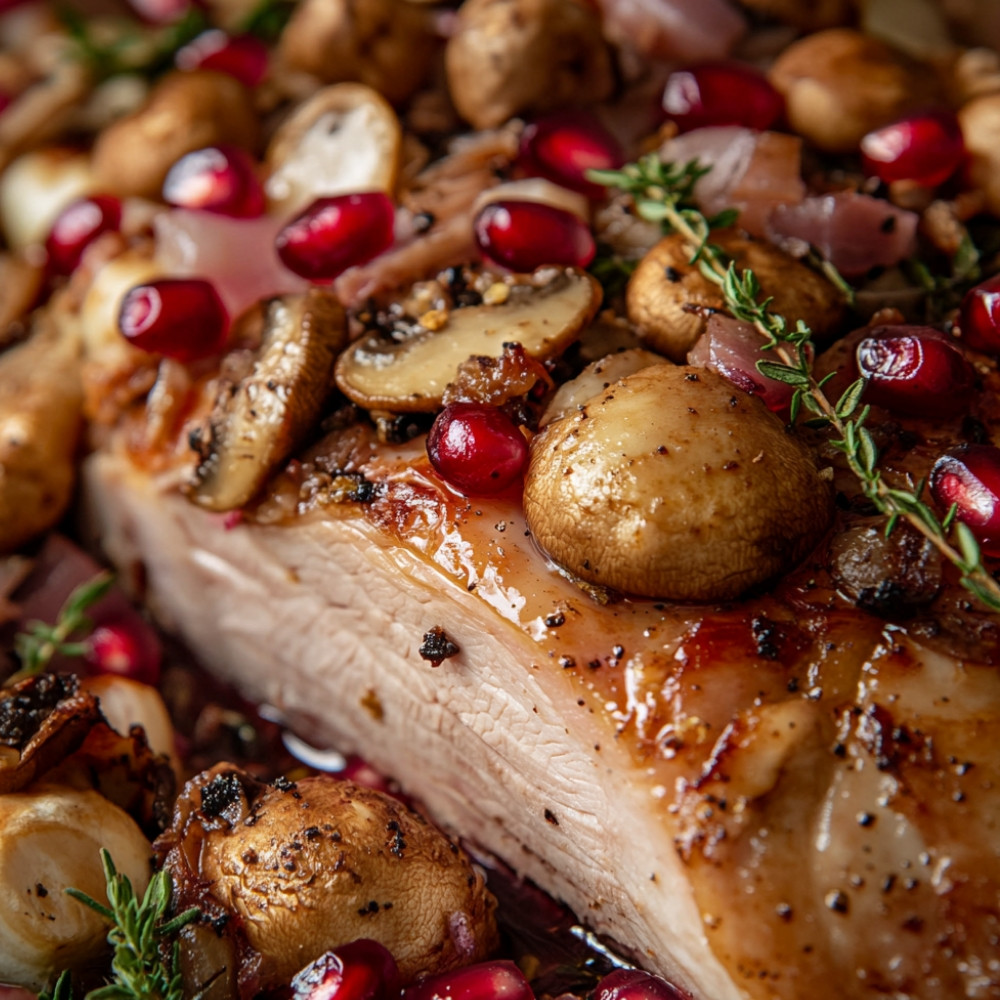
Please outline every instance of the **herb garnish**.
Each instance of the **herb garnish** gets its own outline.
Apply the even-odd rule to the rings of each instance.
[[[170,919],[165,919],[172,895],[169,874],[163,869],[154,874],[141,900],[137,896],[128,877],[118,872],[107,850],[101,849],[109,906],[105,906],[80,890],[68,887],[67,893],[99,914],[111,924],[106,940],[115,948],[111,966],[115,981],[87,993],[86,1000],[183,1000],[184,993],[179,965],[179,943],[176,938],[178,932],[200,916],[199,908],[194,907]],[[63,973],[50,1000],[69,1000],[68,973]]]
[[[84,656],[88,650],[88,644],[79,638],[77,634],[89,632],[94,625],[86,613],[88,609],[106,595],[114,580],[113,574],[105,571],[74,589],[61,608],[56,622],[52,625],[36,620],[28,622],[25,629],[15,637],[15,650],[21,662],[21,668],[7,680],[7,684],[13,684],[44,670],[56,655],[75,657]]]
[[[588,171],[588,179],[631,195],[638,215],[684,237],[691,247],[691,263],[697,263],[703,276],[721,288],[726,305],[733,316],[752,325],[763,335],[765,349],[773,350],[779,361],[757,361],[761,374],[794,387],[790,414],[793,423],[803,408],[813,415],[810,424],[825,426],[832,432],[830,444],[843,453],[865,496],[887,519],[886,534],[890,533],[901,519],[907,521],[961,572],[961,584],[989,609],[1000,612],[1000,585],[985,568],[979,544],[968,527],[956,519],[957,506],[953,505],[942,520],[923,499],[925,481],[910,489],[887,482],[878,467],[879,452],[865,424],[870,407],[860,405],[865,382],[859,378],[833,403],[823,389],[831,375],[818,381],[811,370],[815,352],[810,328],[800,319],[791,328],[784,317],[770,310],[771,298],[761,300],[761,288],[751,269],[741,270],[710,240],[711,230],[733,224],[735,211],[708,218],[698,209],[693,196],[694,185],[708,170],[694,161],[681,165],[662,161],[653,152],[617,171]]]

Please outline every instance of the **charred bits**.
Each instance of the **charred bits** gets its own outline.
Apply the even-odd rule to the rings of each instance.
[[[452,658],[460,653],[460,648],[447,634],[441,626],[435,625],[424,634],[422,643],[418,650],[420,657],[430,662],[432,667],[437,667],[446,659]]]

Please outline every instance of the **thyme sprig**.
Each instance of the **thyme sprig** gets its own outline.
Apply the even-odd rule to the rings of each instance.
[[[664,163],[655,152],[616,171],[588,171],[590,180],[625,192],[632,197],[636,213],[643,219],[660,223],[664,231],[680,233],[691,247],[691,260],[705,277],[720,287],[727,307],[733,316],[754,326],[764,339],[764,348],[773,351],[778,361],[761,360],[756,363],[761,374],[792,386],[791,417],[794,422],[804,408],[814,421],[832,431],[830,444],[844,454],[848,467],[860,483],[863,494],[887,519],[886,535],[904,519],[960,570],[962,585],[990,610],[1000,611],[1000,585],[985,568],[979,544],[968,527],[957,519],[954,504],[942,520],[923,499],[924,481],[912,488],[888,482],[878,467],[879,451],[866,424],[870,407],[861,405],[864,379],[852,383],[834,403],[824,390],[829,377],[817,380],[811,367],[815,353],[811,331],[801,319],[791,326],[785,318],[771,309],[771,298],[763,298],[759,282],[751,270],[741,270],[710,240],[711,230],[733,224],[735,211],[708,217],[701,212],[694,200],[694,185],[709,170],[694,161],[684,164]]]
[[[6,681],[7,685],[12,684],[45,670],[56,655],[79,657],[85,655],[88,649],[87,641],[79,636],[89,632],[94,625],[86,613],[91,607],[107,594],[114,580],[113,574],[104,571],[75,588],[64,603],[54,625],[33,619],[15,638],[15,651],[21,663],[21,668]]]
[[[183,1000],[184,993],[179,965],[179,944],[176,934],[200,915],[198,908],[191,908],[170,919],[166,919],[171,897],[171,887],[168,872],[162,870],[153,875],[141,900],[136,894],[129,878],[118,872],[108,851],[101,849],[109,906],[104,905],[78,889],[68,887],[67,893],[96,912],[111,924],[107,937],[114,950],[111,966],[114,981],[87,993],[86,1000]],[[54,998],[59,999],[59,983]]]

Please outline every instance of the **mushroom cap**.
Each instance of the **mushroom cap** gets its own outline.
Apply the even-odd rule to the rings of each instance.
[[[630,594],[665,599],[710,601],[733,598],[787,568],[814,547],[830,522],[830,492],[817,471],[811,454],[758,400],[741,392],[716,373],[687,366],[653,365],[617,381],[568,418],[553,422],[533,440],[524,494],[525,516],[537,543],[563,568],[585,581]]]
[[[296,972],[329,950],[360,938],[376,939],[394,954],[404,982],[486,957],[496,944],[495,904],[478,869],[444,834],[391,796],[326,775],[263,786],[231,765],[221,764],[190,781],[179,802],[173,828],[157,844],[170,848],[166,858],[181,905],[202,905],[231,914],[256,955],[256,988],[285,986]],[[208,892],[210,901],[185,893]]]
[[[883,125],[935,97],[933,76],[882,41],[851,28],[830,28],[807,36],[793,43],[776,59],[769,72],[770,81],[785,98],[787,119],[792,129],[814,145],[827,152],[853,152],[866,133]]]
[[[579,0],[466,0],[459,9],[457,30],[447,43],[445,61],[449,91],[460,116],[478,129],[495,128],[517,114],[538,113],[568,105],[593,103],[610,96],[614,83],[610,52],[602,34],[600,17],[593,5]]]
[[[633,272],[626,290],[626,306],[629,319],[638,326],[643,343],[679,363],[685,360],[687,353],[704,331],[708,319],[704,311],[724,309],[722,290],[702,274],[697,264],[691,264],[691,249],[684,237],[674,234],[665,237],[652,247]],[[713,232],[712,239],[741,270],[752,270],[761,285],[763,297],[773,297],[772,310],[785,317],[791,326],[800,318],[810,327],[816,340],[822,341],[837,329],[843,316],[843,300],[836,288],[825,278],[772,244],[751,240],[730,230]]]

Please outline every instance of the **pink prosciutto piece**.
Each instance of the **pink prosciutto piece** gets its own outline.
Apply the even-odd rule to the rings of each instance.
[[[700,208],[710,216],[731,207],[739,210],[739,225],[755,236],[764,236],[771,213],[779,206],[797,205],[805,198],[806,188],[801,176],[801,138],[769,131],[761,132],[738,126],[718,126],[697,129],[670,140],[660,148],[661,159],[681,164],[697,160],[700,166],[712,169],[695,184],[695,196]]]
[[[846,277],[858,277],[877,267],[890,267],[915,254],[918,216],[914,213],[868,195],[846,191],[805,198],[796,205],[777,206],[768,218],[767,233],[770,239],[797,256],[804,254],[812,245]]]

